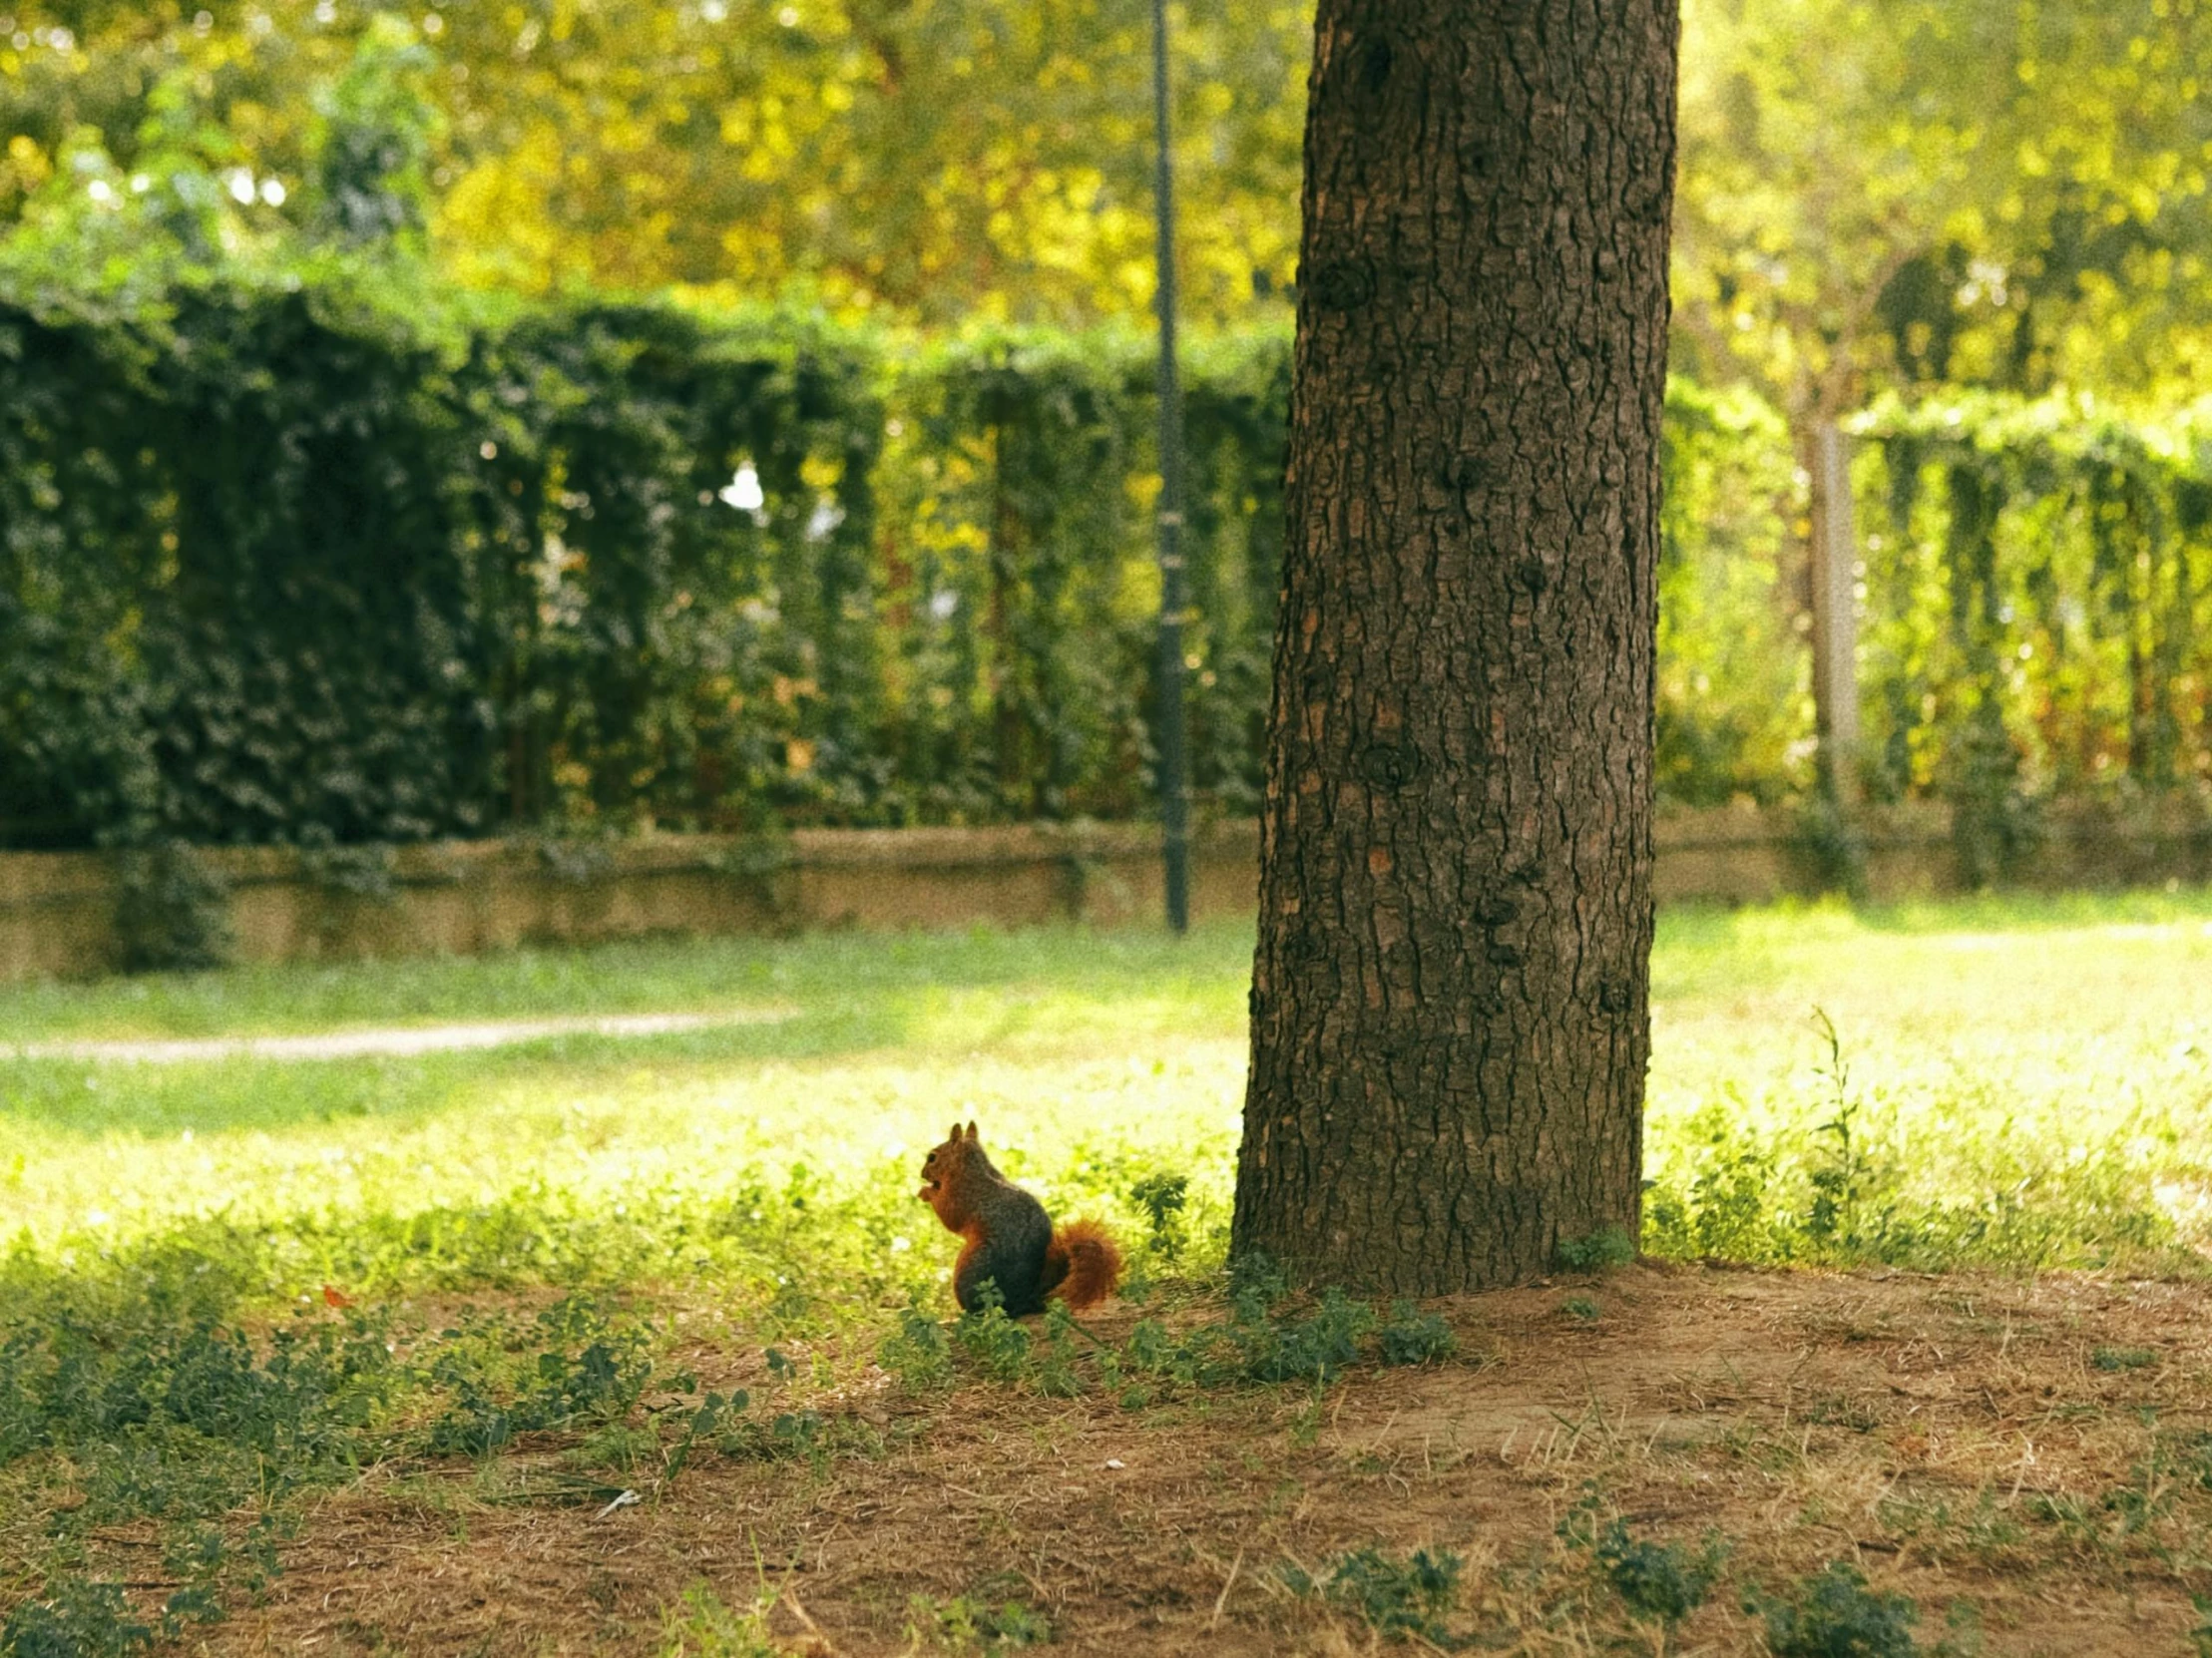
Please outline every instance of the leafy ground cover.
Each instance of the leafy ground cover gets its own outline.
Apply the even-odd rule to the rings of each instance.
[[[25,988],[0,994],[0,1650],[536,1651],[1359,1650],[1372,1638],[1509,1651],[2187,1651],[2212,1583],[2212,1433],[2200,1258],[2212,1149],[2212,895],[1670,915],[1658,949],[1645,1266],[1618,1266],[1619,1241],[1580,1240],[1551,1287],[1417,1309],[1295,1297],[1220,1267],[1241,1071],[1246,929],[1214,927],[1179,945],[1138,932],[700,943]],[[1132,1294],[1086,1326],[944,1320],[951,1244],[913,1197],[913,1166],[953,1115],[972,1116],[1055,1208],[1103,1215],[1132,1244]],[[775,1007],[791,1018],[639,1037],[567,1036],[507,1048],[360,1059],[132,1065],[4,1056],[6,1043]]]

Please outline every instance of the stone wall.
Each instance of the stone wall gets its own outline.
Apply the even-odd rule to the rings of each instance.
[[[285,849],[219,849],[199,855],[227,888],[235,958],[259,962],[487,951],[660,934],[754,934],[843,927],[885,930],[1027,925],[1074,917],[1102,924],[1151,920],[1162,907],[1156,831],[1140,824],[961,829],[801,831],[776,844],[707,836],[662,836],[617,843],[511,841],[439,844],[322,861]],[[2212,882],[2212,820],[2192,802],[2175,799],[2122,810],[2075,807],[2047,815],[2011,875],[2021,885],[2057,888]],[[114,868],[106,855],[0,853],[0,980],[92,975],[118,962]],[[1749,809],[1662,812],[1656,833],[1659,902],[1748,903],[1819,890],[1822,875],[1793,817]],[[1919,806],[1864,813],[1856,820],[1869,896],[1885,900],[1958,890],[1961,868],[1944,808]],[[1193,844],[1193,914],[1200,919],[1248,914],[1254,899],[1258,834],[1250,823],[1204,827]]]

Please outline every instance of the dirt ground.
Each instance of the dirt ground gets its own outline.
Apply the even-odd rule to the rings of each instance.
[[[1425,1369],[1357,1372],[1326,1393],[1252,1387],[1131,1413],[1101,1397],[1062,1400],[972,1386],[944,1400],[909,1401],[888,1384],[851,1405],[881,1432],[883,1450],[814,1463],[698,1461],[642,1502],[614,1509],[501,1500],[466,1464],[378,1468],[312,1510],[262,1600],[194,1638],[226,1653],[660,1653],[669,1604],[702,1582],[733,1608],[772,1596],[771,1627],[795,1651],[871,1654],[938,1649],[913,1631],[913,1596],[1023,1601],[1049,1619],[1058,1651],[1107,1654],[1360,1652],[1378,1641],[1358,1612],[1288,1590],[1281,1571],[1368,1545],[1448,1547],[1467,1558],[1454,1630],[1479,1651],[1731,1653],[1767,1650],[1745,1589],[1784,1590],[1834,1559],[1919,1602],[1921,1649],[2025,1656],[2199,1652],[2190,1589],[2212,1590],[2212,1288],[2101,1279],[1738,1272],[1647,1266],[1450,1305],[1461,1354]],[[1633,1618],[1556,1527],[1578,1499],[1624,1517],[1635,1535],[1694,1544],[1711,1527],[1730,1547],[1720,1587],[1672,1633]],[[1092,1327],[1118,1336],[1134,1316],[1114,1311]],[[698,1352],[702,1382],[737,1381]]]

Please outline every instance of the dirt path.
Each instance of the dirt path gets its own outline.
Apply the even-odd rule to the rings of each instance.
[[[1359,1614],[1289,1590],[1283,1572],[1366,1546],[1451,1548],[1466,1560],[1454,1631],[1489,1652],[1760,1654],[1764,1619],[1743,1609],[1745,1591],[1786,1592],[1833,1560],[1919,1605],[1919,1651],[2050,1658],[2190,1652],[2212,1533],[2212,1289],[2087,1278],[1755,1273],[1640,1267],[1602,1279],[1465,1300],[1450,1309],[1462,1354],[1430,1369],[1360,1372],[1329,1392],[1241,1387],[1129,1411],[1102,1390],[1062,1400],[982,1386],[915,1401],[868,1373],[846,1390],[844,1453],[763,1461],[700,1460],[663,1487],[651,1467],[604,1473],[646,1492],[636,1506],[552,1505],[517,1497],[519,1473],[448,1462],[376,1469],[311,1513],[265,1599],[205,1636],[219,1653],[654,1653],[667,1649],[666,1609],[702,1583],[731,1608],[766,1598],[785,1650],[857,1655],[957,1649],[908,1641],[917,1602],[1026,1603],[1050,1619],[1059,1651],[1090,1654],[1344,1654],[1376,1650]],[[1670,1639],[1630,1617],[1585,1550],[1560,1541],[1559,1522],[1585,1500],[1648,1540],[1726,1542],[1722,1582]],[[705,1387],[769,1389],[759,1352],[686,1354]],[[530,1449],[542,1470],[585,1466],[572,1443]],[[1110,1338],[1134,1321],[1125,1311],[1093,1326]]]
[[[619,1037],[637,1037],[730,1027],[779,1023],[796,1017],[796,1009],[766,1008],[691,1014],[568,1018],[419,1027],[369,1028],[285,1036],[134,1040],[56,1040],[14,1044],[2,1051],[15,1058],[63,1058],[98,1062],[165,1063],[203,1061],[239,1056],[273,1060],[320,1060],[371,1055],[400,1056],[442,1051],[489,1048],[559,1036],[583,1035]]]

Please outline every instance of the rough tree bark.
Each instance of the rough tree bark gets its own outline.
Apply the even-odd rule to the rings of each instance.
[[[1234,1214],[1234,1249],[1264,1252],[1304,1280],[1418,1295],[1492,1286],[1541,1274],[1561,1242],[1639,1223],[1641,1106],[1648,1050],[1654,612],[1677,29],[1675,0],[1320,0],[1309,112],[1285,564],[1268,742],[1260,926],[1251,999],[1252,1054]]]

